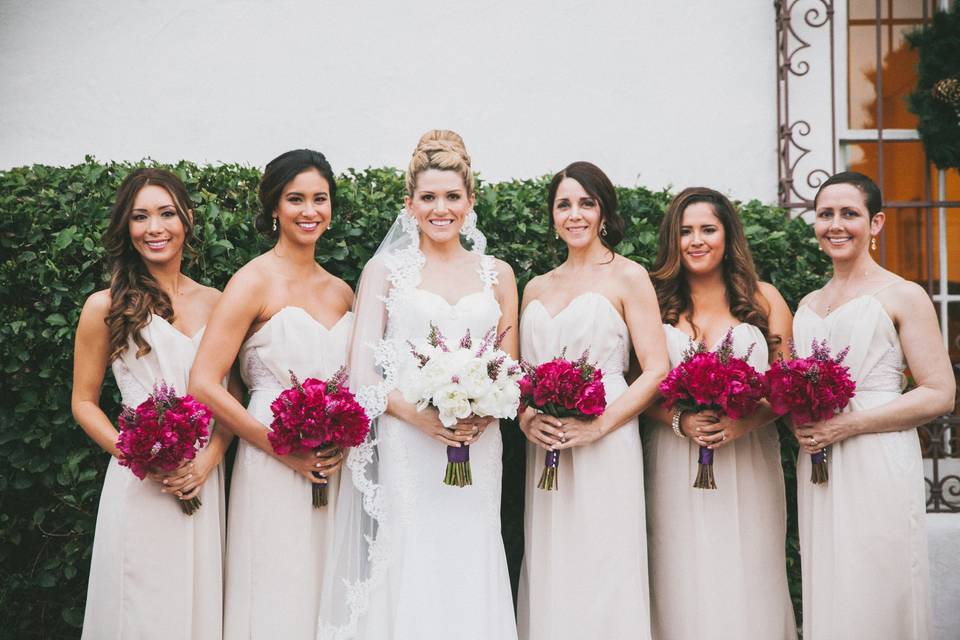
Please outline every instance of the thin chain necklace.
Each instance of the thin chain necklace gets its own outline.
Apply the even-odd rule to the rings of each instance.
[[[839,300],[843,300],[842,294],[849,288],[850,278],[848,278],[843,285],[837,285],[839,291],[835,294],[832,297],[834,301]],[[826,304],[826,314],[830,314],[832,310],[836,309],[838,306],[842,306],[847,301],[844,301],[837,305],[833,302]],[[871,273],[869,268],[864,271],[861,279],[865,279]]]

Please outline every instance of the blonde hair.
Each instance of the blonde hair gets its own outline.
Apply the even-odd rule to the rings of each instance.
[[[470,157],[466,150],[464,142],[460,135],[450,130],[435,129],[427,132],[420,139],[413,153],[406,175],[406,189],[412,197],[416,187],[416,179],[419,174],[429,169],[435,169],[443,171],[456,171],[463,179],[468,196],[472,196],[474,192],[474,181]]]

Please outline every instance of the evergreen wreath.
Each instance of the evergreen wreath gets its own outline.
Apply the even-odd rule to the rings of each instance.
[[[918,130],[929,159],[941,169],[960,168],[960,0],[956,0],[948,11],[934,13],[931,23],[919,30],[907,35],[911,47],[918,50],[919,55],[917,87],[908,97],[908,107],[919,119]]]

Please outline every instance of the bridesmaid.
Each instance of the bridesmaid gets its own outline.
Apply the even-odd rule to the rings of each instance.
[[[770,408],[764,403],[752,416],[735,421],[709,412],[666,412],[658,403],[645,413],[652,419],[645,448],[653,636],[657,640],[741,640],[745,638],[783,640],[796,638],[795,619],[789,595],[785,560],[786,504],[778,435]],[[660,227],[658,255],[651,276],[657,291],[672,366],[677,366],[692,339],[715,348],[732,327],[735,354],[743,358],[753,344],[750,365],[762,372],[785,350],[791,336],[791,315],[783,298],[771,284],[759,282],[741,222],[731,202],[719,192],[705,188],[687,188],[673,199]],[[693,488],[701,445],[714,449],[715,490]]]
[[[82,638],[192,638],[198,640],[221,637],[222,597],[223,492],[221,460],[233,434],[215,426],[206,447],[172,473],[149,473],[149,480],[140,481],[131,471],[118,465],[117,430],[98,404],[105,370],[109,363],[125,404],[135,407],[144,401],[161,378],[181,395],[187,393],[187,377],[200,336],[220,292],[197,283],[181,272],[183,253],[193,231],[193,214],[186,187],[173,173],[158,168],[137,169],[124,180],[118,192],[103,241],[111,264],[111,288],[93,293],[85,302],[76,332],[72,408],[75,419],[96,444],[112,456],[107,469],[97,517]],[[199,498],[203,506],[191,515],[184,514],[176,500]]]
[[[266,435],[273,416],[269,405],[290,383],[290,371],[301,379],[330,377],[345,363],[353,296],[348,285],[315,262],[315,244],[331,224],[336,185],[331,167],[322,154],[308,149],[286,152],[268,164],[260,184],[261,211],[256,219],[256,229],[277,241],[273,248],[246,264],[231,278],[212,316],[191,376],[191,393],[210,406],[215,416],[241,437],[232,478],[227,553],[223,635],[229,640],[255,638],[313,639],[317,623],[320,581],[334,512],[337,481],[334,475],[341,466],[343,454],[335,449],[275,455]],[[251,395],[247,409],[218,385],[239,354],[242,377]],[[318,509],[312,508],[311,483],[328,483],[329,505]]]
[[[525,551],[518,596],[518,625],[521,640],[557,640],[583,638],[650,638],[650,628],[642,453],[637,417],[657,395],[657,386],[668,370],[668,359],[661,329],[655,292],[644,268],[614,251],[623,236],[625,223],[617,211],[616,191],[607,176],[591,162],[575,162],[552,178],[547,196],[555,233],[568,247],[567,259],[560,266],[531,280],[524,292],[521,325],[521,351],[525,360],[538,364],[559,356],[565,346],[568,357],[577,358],[586,348],[603,372],[608,409],[593,421],[552,418],[528,408],[519,418],[527,440]],[[546,452],[559,449],[558,491],[545,491],[537,488]],[[628,387],[625,379],[632,347],[644,372]]]
[[[845,171],[824,181],[815,199],[814,232],[823,251],[833,260],[833,275],[826,285],[802,300],[793,326],[800,355],[809,355],[812,340],[827,340],[834,354],[847,347],[851,348],[844,362],[858,386],[848,410],[825,422],[796,426],[796,437],[802,448],[798,466],[798,502],[803,581],[803,637],[821,640],[858,638],[923,640],[932,637],[928,592],[928,562],[925,523],[925,481],[918,436],[915,427],[954,409],[955,383],[930,299],[924,289],[880,267],[868,252],[885,223],[880,190],[866,175]],[[812,485],[810,454],[827,447],[828,483]],[[905,364],[909,367],[916,386],[903,394]]]

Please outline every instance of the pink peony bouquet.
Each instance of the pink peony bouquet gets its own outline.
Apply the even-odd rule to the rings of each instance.
[[[401,389],[407,402],[415,403],[418,411],[433,405],[438,411],[438,416],[444,427],[455,430],[458,420],[474,416],[501,418],[515,418],[519,402],[518,381],[522,374],[519,364],[500,348],[502,340],[509,328],[498,335],[495,327],[491,327],[476,346],[468,329],[455,348],[450,348],[438,327],[432,324],[425,344],[418,345],[408,342],[418,370],[417,375],[405,376]],[[448,446],[444,484],[461,487],[473,484],[469,458],[469,444],[458,447]]]
[[[363,442],[369,431],[370,421],[366,414],[347,387],[346,367],[342,367],[336,374],[326,381],[310,378],[300,382],[291,370],[290,375],[292,387],[283,391],[270,405],[274,417],[268,435],[271,446],[278,455],[286,455],[296,450],[312,450],[331,445],[340,448],[355,447]],[[327,505],[327,484],[312,484],[312,501],[314,509]]]
[[[589,348],[575,361],[566,360],[565,349],[558,357],[535,367],[527,362],[522,363],[525,375],[520,381],[521,409],[531,407],[554,418],[573,417],[590,419],[602,414],[607,406],[602,371],[589,361]],[[558,489],[559,450],[551,450],[546,453],[544,469],[537,487],[548,491]]]
[[[812,345],[812,355],[800,359],[791,343],[792,360],[788,361],[781,359],[775,362],[765,375],[768,392],[767,397],[773,411],[779,415],[789,415],[795,425],[803,425],[826,420],[845,408],[855,394],[856,386],[849,374],[848,367],[841,365],[850,348],[845,349],[832,358],[826,340],[819,342],[813,340]],[[811,455],[812,466],[811,481],[816,484],[826,483],[828,479],[826,452],[825,448]]]
[[[128,467],[141,480],[152,471],[169,472],[175,470],[186,460],[192,460],[198,450],[206,444],[208,436],[208,428],[212,415],[205,405],[196,401],[189,395],[177,396],[174,388],[161,381],[155,385],[151,394],[135,409],[124,405],[118,419],[120,433],[116,444],[120,452],[119,465]],[[198,497],[187,500],[177,500],[186,515],[191,515],[202,505]]]
[[[751,346],[743,359],[733,356],[733,332],[731,327],[715,352],[710,352],[703,342],[693,344],[684,354],[683,361],[667,375],[659,387],[665,408],[669,410],[675,407],[685,411],[714,410],[733,419],[737,419],[751,415],[765,395],[764,378],[747,362],[755,345]],[[716,489],[713,467],[713,450],[700,446],[697,477],[693,485],[695,488]]]

